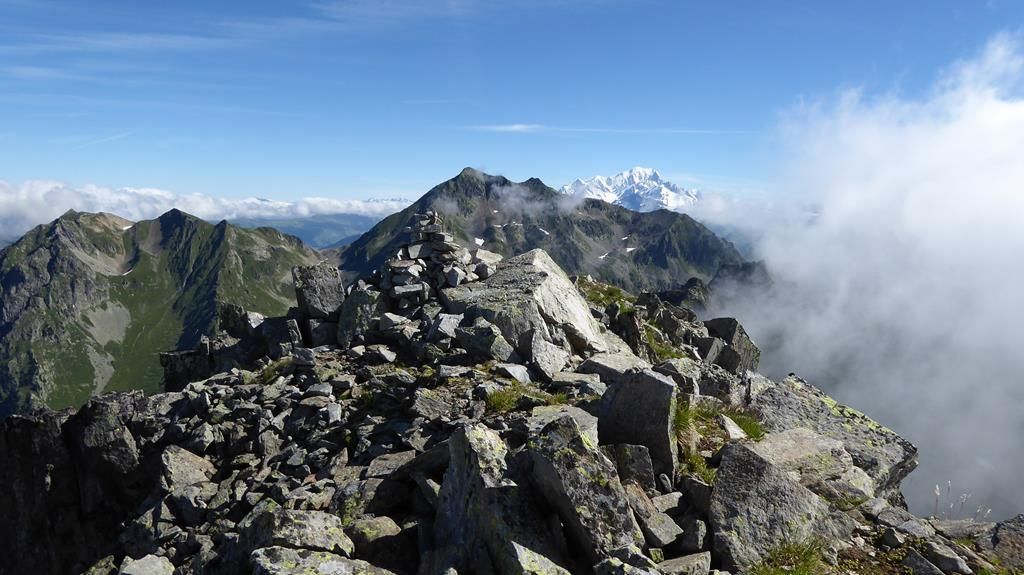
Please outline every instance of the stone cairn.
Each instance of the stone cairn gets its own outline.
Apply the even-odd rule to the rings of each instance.
[[[457,243],[445,227],[440,215],[433,211],[416,215],[413,224],[402,230],[407,240],[399,246],[383,266],[368,278],[357,282],[352,286],[341,310],[336,342],[341,348],[351,348],[357,354],[369,351],[384,355],[389,360],[394,356],[386,344],[396,344],[423,359],[431,349],[444,352],[451,348],[454,327],[464,318],[443,313],[444,309],[438,300],[441,290],[485,279],[494,274],[503,256],[479,248],[471,250]]]
[[[481,250],[471,251],[455,242],[453,236],[445,231],[443,220],[438,213],[431,211],[424,214],[417,214],[413,225],[402,230],[408,237],[408,243],[399,248],[376,277],[380,289],[387,292],[394,304],[394,309],[405,310],[425,304],[436,294],[437,290],[487,278],[493,273],[502,256]]]

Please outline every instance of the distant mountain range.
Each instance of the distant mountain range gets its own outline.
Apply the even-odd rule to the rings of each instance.
[[[69,212],[50,223],[36,227],[0,253],[0,417],[42,402],[53,407],[78,406],[91,395],[109,389],[159,390],[162,374],[157,355],[160,351],[196,345],[201,336],[215,330],[217,301],[231,302],[265,314],[283,314],[295,303],[290,268],[317,262],[320,256],[297,239],[270,228],[250,230],[223,222],[215,225],[174,209],[154,220],[132,222],[114,215]]]
[[[678,287],[694,276],[709,280],[723,265],[743,263],[744,259],[733,245],[687,215],[670,211],[639,212],[616,204],[559,192],[535,178],[520,183],[467,168],[454,178],[435,187],[408,208],[384,219],[359,239],[342,249],[340,259],[341,267],[353,275],[369,273],[390,257],[401,239],[401,230],[412,223],[415,214],[433,209],[443,215],[450,232],[460,241],[508,256],[539,248],[545,249],[559,265],[571,274],[587,275],[634,291]],[[656,173],[637,171],[635,183],[655,181]]]
[[[174,209],[153,220],[133,222],[114,215],[71,212],[32,230],[0,252],[0,418],[42,403],[54,407],[77,406],[99,391],[118,389],[159,390],[162,375],[157,352],[195,346],[203,335],[215,331],[217,302],[228,302],[268,315],[283,315],[295,302],[290,268],[329,259],[338,262],[351,279],[372,272],[390,256],[416,213],[435,209],[444,216],[446,229],[461,242],[508,256],[543,247],[568,273],[586,275],[636,291],[675,288],[694,275],[708,281],[724,266],[735,266],[745,261],[733,245],[687,215],[666,210],[641,212],[598,200],[563,194],[534,178],[520,183],[467,168],[454,178],[435,187],[409,207],[374,224],[374,217],[349,215],[270,220],[237,220],[246,227],[225,222],[213,224]],[[329,239],[368,231],[340,247],[319,253],[267,223],[304,236],[317,245],[329,245]],[[646,185],[659,179],[655,172],[633,171],[633,198]]]
[[[228,220],[233,224],[247,228],[272,227],[284,233],[296,236],[308,245],[317,249],[324,249],[342,246],[353,241],[381,220],[383,216],[342,213],[338,214],[325,214],[302,217],[278,218],[241,218]]]
[[[587,179],[578,179],[560,188],[560,192],[567,195],[582,198],[596,199],[637,211],[645,212],[666,209],[674,211],[683,211],[694,206],[700,199],[700,194],[697,190],[686,189],[664,180],[655,169],[641,167],[636,167],[610,177],[598,176]]]

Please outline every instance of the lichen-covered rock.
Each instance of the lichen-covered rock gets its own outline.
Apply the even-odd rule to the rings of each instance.
[[[818,496],[791,478],[788,473],[772,465],[749,447],[738,443],[729,443],[723,450],[711,497],[709,518],[713,539],[713,550],[724,567],[732,571],[741,570],[757,562],[772,548],[783,542],[802,541],[817,537],[827,541],[843,540],[849,536],[855,525],[852,519],[838,511]]]
[[[332,514],[316,511],[285,509],[277,507],[261,512],[249,522],[243,534],[242,540],[245,548],[252,549],[274,546],[281,546],[327,552],[350,558],[354,550],[354,544],[345,533],[343,524],[340,518]]]
[[[631,508],[649,546],[657,548],[662,548],[670,546],[683,534],[683,530],[666,514],[657,510],[641,487],[637,483],[630,482],[623,485]]]
[[[718,352],[714,362],[732,373],[741,375],[748,371],[756,371],[760,358],[760,351],[736,319],[732,318],[718,318],[703,321],[710,335],[721,339],[727,345]]]
[[[589,442],[596,445],[599,441],[598,432],[598,419],[589,413],[577,407],[570,405],[545,405],[532,408],[530,416],[527,420],[527,432],[530,437],[536,436],[551,422],[566,415],[572,417],[581,431]]]
[[[589,563],[596,564],[614,555],[615,550],[644,545],[644,537],[632,514],[624,489],[618,478],[614,465],[580,429],[572,417],[564,416],[549,423],[528,446],[533,464],[533,479],[548,504],[557,511],[569,535],[581,549]]]
[[[294,549],[278,546],[272,546],[254,551],[251,556],[252,570],[253,575],[308,575],[312,574],[327,575],[395,575],[391,571],[373,566],[365,561],[350,559],[326,552],[303,549]]]
[[[1002,566],[1009,568],[1024,569],[1024,513],[1011,519],[998,523],[992,531],[991,536],[979,538],[981,547],[990,551],[992,555],[996,557]]]
[[[676,443],[672,428],[676,399],[676,384],[670,379],[649,369],[629,371],[620,382],[608,388],[602,399],[599,421],[599,435],[602,444],[627,444],[642,445],[648,448],[654,467],[655,474],[666,474],[673,478],[676,465]]]
[[[922,556],[920,552],[913,548],[909,548],[901,564],[910,570],[912,575],[943,575],[942,571]]]
[[[538,574],[568,575],[569,571],[563,567],[563,551],[556,546],[557,539],[549,531],[550,524],[534,503],[528,484],[509,468],[505,460],[508,450],[501,438],[493,431],[481,425],[472,425],[460,429],[449,440],[449,465],[441,485],[430,548],[425,556],[421,572],[433,574],[456,568],[459,573]]]
[[[161,455],[161,461],[163,468],[161,476],[161,486],[167,493],[183,487],[207,481],[216,473],[216,467],[204,458],[196,455],[176,445],[171,445],[166,448]]]
[[[590,357],[579,366],[577,372],[585,374],[597,374],[601,381],[608,385],[613,385],[625,381],[631,372],[637,369],[649,368],[650,364],[628,351],[613,352],[596,354]]]
[[[861,468],[854,466],[852,458],[840,441],[825,437],[807,428],[795,428],[790,430],[768,434],[759,441],[750,445],[750,449],[775,466],[796,476],[801,484],[843,509],[848,509],[874,497],[874,483]]]
[[[165,557],[161,557],[153,555],[148,555],[137,560],[133,560],[127,559],[118,572],[119,575],[173,575],[175,570],[174,565]]]
[[[654,367],[654,370],[673,379],[679,387],[682,393],[694,395],[700,395],[699,383],[701,378],[701,367],[700,362],[689,358],[668,359]]]
[[[672,559],[658,564],[658,568],[660,572],[666,575],[708,575],[711,565],[711,552],[703,552]]]
[[[515,349],[506,339],[497,326],[482,318],[478,317],[470,327],[456,328],[456,337],[459,343],[473,356],[483,361],[492,359],[500,361],[513,361],[518,359]]]
[[[344,287],[342,273],[336,266],[325,263],[320,263],[313,266],[297,266],[292,269],[293,282],[299,309],[307,318],[322,319],[336,319],[338,309],[344,300]]]
[[[370,287],[365,287],[361,289],[357,287],[344,301],[338,311],[338,327],[337,342],[340,347],[347,348],[358,342],[373,328],[376,318],[386,310],[380,291]]]
[[[864,470],[875,483],[876,489],[883,497],[900,500],[899,487],[901,482],[917,465],[917,448],[893,431],[876,422],[857,410],[840,404],[819,390],[795,377],[790,377],[774,386],[764,390],[750,404],[760,414],[766,430],[772,432],[802,427],[810,429],[821,435],[840,441],[852,457],[854,464]]]
[[[597,323],[590,314],[588,305],[565,273],[543,250],[537,249],[501,262],[497,272],[486,279],[443,291],[442,298],[451,313],[464,313],[469,317],[482,317],[498,326],[505,338],[528,360],[529,343],[524,336],[537,332],[547,341],[554,341],[553,329],[563,331],[574,351],[581,354],[607,350],[608,344]]]
[[[653,465],[648,448],[641,445],[617,444],[601,446],[602,451],[615,463],[620,480],[624,484],[634,482],[649,493],[656,491],[655,477]]]

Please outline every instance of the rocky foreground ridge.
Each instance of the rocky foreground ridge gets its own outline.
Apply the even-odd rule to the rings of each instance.
[[[916,465],[916,448],[895,433],[794,376],[776,382],[756,373],[760,352],[738,323],[729,317],[702,321],[691,311],[646,293],[636,297],[586,278],[571,279],[540,249],[510,258],[459,246],[432,213],[404,232],[406,240],[378,272],[346,288],[337,270],[324,265],[294,269],[298,305],[285,317],[267,319],[230,305],[220,307],[221,335],[196,349],[164,355],[168,392],[147,397],[138,391],[97,396],[79,410],[39,411],[0,424],[0,573],[183,574],[370,574],[577,573],[615,574],[802,573],[1015,573],[1024,567],[1024,516],[1000,523],[915,518],[904,507],[899,484]]]

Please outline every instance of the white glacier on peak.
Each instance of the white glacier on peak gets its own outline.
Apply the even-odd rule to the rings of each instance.
[[[700,199],[699,191],[683,188],[663,179],[657,171],[650,168],[636,167],[611,177],[597,176],[585,180],[578,179],[562,187],[559,191],[564,194],[578,197],[598,199],[637,211],[653,211],[659,209],[682,211],[696,204]]]

